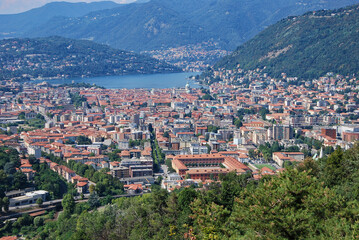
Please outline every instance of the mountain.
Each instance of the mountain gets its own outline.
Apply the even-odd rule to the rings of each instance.
[[[180,70],[172,66],[149,57],[133,53],[111,48],[109,46],[95,43],[83,40],[75,40],[58,37],[47,37],[49,38],[25,39],[8,39],[0,41],[0,80],[18,79],[49,78],[92,76],[117,75],[130,74],[141,74],[171,72],[179,72]]]
[[[242,45],[233,53],[229,56],[222,59],[216,66],[216,68],[221,68],[234,69],[239,63],[241,68],[251,70],[258,68],[263,68],[273,77],[280,77],[281,73],[287,73],[287,76],[305,78],[303,79],[320,77],[329,72],[333,72],[346,75],[359,73],[359,30],[359,5],[355,5],[349,7],[336,10],[319,11],[307,13],[301,16],[287,18],[282,20],[263,31],[251,40]]]
[[[256,34],[271,24],[290,15],[302,14],[311,10],[336,8],[359,2],[358,0],[241,0],[153,0],[148,2],[128,4],[120,7],[93,12],[81,17],[54,17],[44,24],[35,26],[21,36],[40,37],[55,35],[80,39],[88,39],[107,44],[117,48],[136,51],[141,51],[175,47],[211,41],[218,43],[218,48],[230,50],[250,39]]]
[[[201,27],[195,25],[184,18],[178,12],[158,4],[148,3],[138,4],[132,4],[118,8],[91,13],[83,17],[75,18],[57,17],[52,19],[44,25],[32,30],[26,35],[33,36],[38,36],[59,35],[71,38],[80,39],[87,39],[106,44],[121,49],[134,50],[153,49],[181,44],[192,44],[200,41],[204,38],[211,37]]]
[[[44,24],[52,18],[56,16],[72,17],[80,17],[94,11],[102,10],[112,8],[119,7],[120,5],[110,1],[102,1],[104,2],[82,3],[56,2],[54,2],[47,4],[42,7],[37,8],[27,11],[23,13],[15,14],[6,14],[0,15],[0,37],[5,37],[20,36],[31,29],[35,26],[39,26]]]
[[[222,46],[229,50],[233,50],[239,45],[249,40],[268,26],[288,16],[299,15],[311,10],[326,9],[333,9],[345,6],[359,2],[356,0],[281,0],[195,0],[154,0],[160,2],[170,8],[175,9],[191,21],[203,27],[208,32],[214,34],[213,37],[218,39]]]

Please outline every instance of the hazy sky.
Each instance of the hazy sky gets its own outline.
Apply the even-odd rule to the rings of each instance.
[[[60,1],[62,0],[0,0],[0,14],[7,14],[23,12],[31,9],[45,5],[45,4],[51,2]],[[64,0],[67,2],[92,2],[99,1],[101,0]],[[136,0],[112,0],[113,2],[122,3],[127,3],[135,1]]]

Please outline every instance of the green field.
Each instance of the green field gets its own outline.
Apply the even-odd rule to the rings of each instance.
[[[255,164],[254,167],[255,165],[258,169],[262,169],[264,167],[268,167],[270,169],[275,171],[277,169],[269,164]]]

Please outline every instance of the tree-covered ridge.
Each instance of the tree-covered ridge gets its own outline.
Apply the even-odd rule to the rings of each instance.
[[[222,59],[215,67],[231,69],[239,67],[246,70],[253,70],[257,68],[265,68],[265,72],[269,73],[273,77],[280,77],[282,73],[286,73],[288,77],[298,77],[303,79],[316,78],[324,75],[329,72],[333,72],[344,75],[357,74],[359,71],[358,59],[359,61],[359,44],[357,40],[359,36],[358,30],[359,26],[359,6],[355,5],[350,7],[336,10],[319,11],[307,13],[301,16],[291,17],[282,20],[263,31],[251,40],[242,45],[231,55]]]
[[[357,191],[359,183],[359,144],[344,152],[339,148],[326,158],[315,161],[309,158],[302,163],[294,167],[290,167],[277,176],[268,176],[259,181],[255,181],[251,178],[251,174],[239,175],[231,173],[221,177],[221,182],[214,182],[200,189],[191,187],[169,193],[165,190],[154,187],[152,193],[138,197],[113,200],[113,205],[92,212],[89,203],[74,205],[69,194],[63,204],[65,213],[60,215],[57,221],[51,221],[39,227],[29,221],[24,229],[33,239],[36,235],[41,239],[357,239],[359,235],[359,230],[357,226],[359,219],[359,192]],[[1,230],[5,232],[12,228],[8,224]]]
[[[0,41],[0,80],[24,78],[49,78],[70,77],[95,76],[133,74],[140,74],[170,72],[180,71],[177,68],[149,57],[144,56],[137,54],[111,48],[105,45],[97,44],[89,41],[68,39],[60,37],[49,37],[47,38],[25,39],[9,39]]]

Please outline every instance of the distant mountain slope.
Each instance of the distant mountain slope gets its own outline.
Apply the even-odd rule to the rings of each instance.
[[[160,73],[165,72],[177,72],[181,70],[159,61],[152,58],[132,53],[111,48],[105,45],[94,43],[89,41],[68,39],[60,37],[47,37],[49,38],[25,39],[9,39],[0,41],[0,80],[18,79],[27,78],[48,78],[94,76],[134,74]]]
[[[59,35],[71,38],[84,39],[88,39],[107,44],[120,49],[136,50],[151,49],[155,49],[163,47],[184,45],[196,43],[211,37],[201,27],[196,25],[184,18],[179,13],[160,4],[146,3],[142,4],[132,4],[118,8],[90,13],[84,17],[76,18],[55,17],[46,24],[32,30],[26,35],[35,36]]]
[[[19,36],[25,32],[30,30],[35,26],[41,25],[45,23],[52,18],[56,16],[73,17],[79,17],[87,14],[94,11],[119,7],[120,5],[110,1],[102,1],[104,2],[82,3],[56,2],[46,4],[45,6],[27,11],[23,13],[15,14],[6,14],[0,15],[0,37]]]
[[[287,16],[301,14],[310,10],[325,9],[340,7],[359,2],[359,0],[151,0],[150,2],[125,5],[121,7],[108,10],[94,12],[82,17],[62,17],[54,18],[45,24],[28,31],[24,36],[45,36],[58,35],[72,38],[85,39],[91,39],[97,42],[105,43],[117,48],[138,51],[175,47],[210,41],[218,42],[220,48],[231,50],[240,44],[248,40],[266,27]]]
[[[239,47],[234,53],[218,62],[216,67],[222,68],[234,69],[239,63],[241,68],[254,70],[253,69],[266,67],[265,71],[274,77],[278,77],[283,73],[287,73],[287,76],[306,78],[312,78],[319,77],[328,72],[334,72],[342,74],[359,74],[359,5],[355,5],[350,7],[337,10],[310,12],[302,16],[292,17],[282,20],[266,29],[251,40]]]
[[[151,0],[160,2],[169,8],[175,9],[191,21],[202,27],[208,32],[213,33],[228,50],[233,50],[240,44],[249,40],[268,26],[275,23],[280,20],[289,16],[299,15],[312,10],[333,9],[350,5],[355,3],[359,3],[357,0],[194,0]]]

